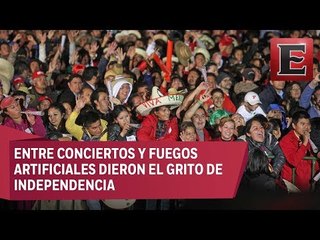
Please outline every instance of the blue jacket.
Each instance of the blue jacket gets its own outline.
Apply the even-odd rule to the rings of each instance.
[[[307,110],[310,116],[310,118],[320,117],[320,116],[315,107],[312,103],[311,101],[311,97],[314,91],[314,89],[309,86],[311,85],[308,84],[303,91],[301,96],[300,98],[299,105]]]

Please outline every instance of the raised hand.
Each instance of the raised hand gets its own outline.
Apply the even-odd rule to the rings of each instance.
[[[126,53],[123,53],[123,49],[121,48],[117,48],[116,52],[115,50],[115,55],[117,59],[119,64],[121,64],[123,61],[126,55]]]
[[[76,99],[76,102],[75,111],[80,112],[81,109],[85,106],[85,102],[84,101],[80,96],[79,94]]]
[[[107,44],[112,35],[112,34],[109,30],[104,36],[103,40],[101,44],[101,47],[104,48]]]
[[[47,37],[50,41],[51,40],[55,33],[55,30],[49,30]]]
[[[133,59],[133,58],[135,54],[135,46],[131,46],[131,48],[130,46],[127,52],[127,56],[131,59]]]
[[[32,127],[35,123],[36,121],[36,117],[37,116],[30,114],[27,113],[28,111],[27,109],[26,113],[27,120],[30,124]]]
[[[76,63],[79,56],[78,51],[74,51],[72,54],[71,59],[70,57],[70,62],[68,62],[72,65]]]
[[[131,127],[129,124],[130,123],[125,123],[125,125],[124,125],[120,134],[123,138],[127,133]]]
[[[204,94],[201,95],[199,100],[204,103],[204,102],[208,101],[211,97],[210,92],[212,90],[207,89]]]
[[[16,42],[22,38],[22,35],[19,33],[18,33],[13,40],[13,42]]]
[[[67,32],[67,35],[70,43],[71,43],[75,42],[75,38],[79,35],[79,31],[71,30]]]
[[[47,33],[41,33],[43,34],[40,33],[38,37],[38,41],[39,40],[41,44],[45,44],[47,37]]]
[[[37,44],[37,43],[32,35],[29,34],[27,37],[27,39],[28,41],[33,43],[34,45]]]
[[[201,82],[196,89],[198,90],[196,91],[200,91],[199,92],[203,90],[207,90],[208,88],[208,84],[205,82]]]
[[[107,53],[106,51],[105,58],[107,59],[114,53],[116,48],[117,48],[118,45],[117,44],[115,40],[114,42],[112,42],[108,48]]]

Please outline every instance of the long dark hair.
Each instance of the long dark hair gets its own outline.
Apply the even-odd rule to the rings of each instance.
[[[118,117],[121,112],[125,111],[129,113],[128,109],[123,105],[115,105],[113,111],[111,112],[112,122],[115,122],[116,118]]]
[[[66,130],[65,125],[66,120],[65,120],[64,116],[66,113],[66,111],[63,105],[61,104],[63,103],[58,103],[54,102],[56,103],[52,103],[49,107],[46,112],[46,120],[45,122],[50,124],[51,125],[52,125],[50,121],[49,122],[49,118],[48,114],[49,110],[50,109],[52,108],[57,110],[61,113],[62,117],[61,122],[60,121],[58,128],[56,128],[60,131],[64,131]]]
[[[258,148],[254,148],[250,151],[249,152],[248,161],[246,169],[246,174],[250,176],[258,176],[262,174],[268,174],[270,173],[269,166],[269,161],[267,156]]]

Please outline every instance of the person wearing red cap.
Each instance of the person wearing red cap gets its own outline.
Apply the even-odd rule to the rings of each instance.
[[[28,114],[21,114],[21,108],[20,104],[16,101],[14,97],[10,96],[3,99],[0,104],[1,109],[5,116],[4,120],[2,125],[22,131],[36,135],[44,137],[46,133],[46,131],[41,119],[41,117]],[[17,201],[15,208],[19,210],[31,210],[34,204],[34,201]]]
[[[225,34],[223,35],[222,36],[219,45],[219,49],[222,56],[227,58],[230,57],[231,54],[234,46],[233,45],[233,40],[229,35]]]
[[[82,75],[85,69],[85,65],[81,64],[75,64],[72,68],[72,74],[77,74]]]
[[[37,106],[38,110],[43,111],[47,110],[53,102],[51,98],[47,96],[40,96],[38,99],[39,105]]]
[[[46,131],[41,119],[41,117],[28,114],[21,114],[21,108],[20,104],[16,101],[14,97],[10,96],[3,99],[0,104],[0,107],[3,112],[5,116],[4,120],[2,125],[22,131],[36,135],[44,137],[46,133]],[[27,201],[17,201],[13,202],[14,209],[21,210],[31,210],[35,202],[36,201],[30,200],[32,201],[26,200]]]
[[[2,100],[0,105],[2,110],[5,115],[5,118],[2,125],[12,128],[29,133],[40,136],[45,136],[46,132],[45,128],[42,121],[41,117],[32,115],[30,114],[22,114],[21,112],[21,108],[20,104],[16,101],[14,97],[11,96],[7,97]]]
[[[19,76],[13,79],[13,86],[15,90],[17,90],[21,87],[26,87],[25,82],[23,77]]]
[[[37,71],[32,74],[32,87],[30,91],[30,94],[35,95],[35,100],[31,102],[30,102],[29,106],[32,108],[37,108],[38,104],[39,106],[39,100],[38,102],[39,97],[43,96],[47,96],[51,98],[54,102],[55,101],[57,97],[57,93],[52,91],[48,84],[47,80],[46,80],[44,72],[40,71]]]

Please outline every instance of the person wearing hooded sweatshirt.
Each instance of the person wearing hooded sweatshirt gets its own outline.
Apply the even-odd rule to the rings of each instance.
[[[117,76],[114,81],[111,82],[111,86],[112,88],[111,90],[113,99],[113,103],[117,105],[123,104],[127,103],[129,97],[132,91],[132,89],[133,79],[124,77],[122,76]]]

